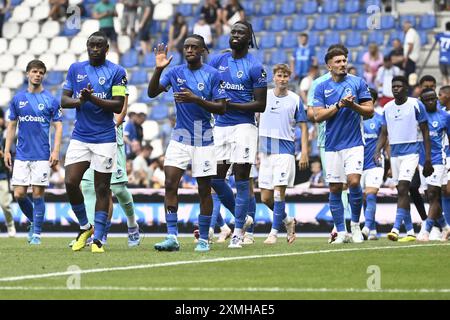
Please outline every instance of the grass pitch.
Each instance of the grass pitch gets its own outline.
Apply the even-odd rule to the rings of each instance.
[[[41,247],[30,247],[24,238],[10,239],[0,238],[0,299],[93,299],[271,299],[450,299],[450,243],[431,242],[426,244],[414,243],[394,243],[384,239],[359,244],[329,245],[325,238],[302,238],[301,233],[296,242],[289,246],[281,237],[276,245],[270,246],[262,244],[264,238],[257,238],[255,244],[239,249],[228,249],[226,244],[213,244],[210,253],[195,253],[192,237],[180,238],[181,248],[180,252],[156,252],[152,247],[163,238],[145,238],[139,247],[128,249],[125,238],[109,238],[105,254],[91,254],[89,246],[80,252],[72,252],[68,245],[70,238],[43,238]],[[77,274],[73,274],[74,270],[82,270]]]

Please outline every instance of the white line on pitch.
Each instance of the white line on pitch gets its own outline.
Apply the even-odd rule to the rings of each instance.
[[[130,266],[103,268],[92,269],[73,271],[58,272],[33,275],[27,275],[11,277],[0,278],[0,282],[12,282],[26,280],[38,279],[55,277],[94,273],[98,273],[120,271],[125,271],[141,269],[148,269],[162,267],[167,267],[192,264],[198,264],[244,260],[248,260],[266,258],[282,257],[308,255],[350,252],[364,251],[381,250],[390,250],[427,247],[440,246],[448,246],[450,244],[422,244],[418,245],[392,246],[360,248],[351,248],[328,250],[307,251],[287,253],[260,255],[240,256],[221,258],[216,258],[200,260],[193,260],[177,261],[162,263],[149,264]]]
[[[291,288],[269,287],[228,288],[212,288],[190,287],[185,288],[181,287],[122,287],[100,286],[91,286],[69,289],[68,287],[60,286],[49,287],[43,286],[0,286],[0,291],[76,291],[123,291],[146,292],[171,292],[180,291],[184,292],[188,291],[193,292],[265,292],[278,293],[307,292],[334,293],[338,292],[343,293],[425,293],[450,293],[450,289],[446,288],[440,289],[430,288],[408,289],[401,289],[397,288],[391,289],[383,289],[373,290],[365,288]]]

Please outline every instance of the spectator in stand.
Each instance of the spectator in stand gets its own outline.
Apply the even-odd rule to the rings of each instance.
[[[222,33],[222,8],[218,0],[206,0],[205,4],[201,7],[201,9],[200,13],[204,15],[206,22],[211,28],[216,37],[219,37]]]
[[[353,66],[349,66],[351,67],[348,67],[347,73],[350,74],[357,76],[358,76],[358,74],[357,69]]]
[[[383,56],[381,52],[379,52],[378,46],[374,43],[369,44],[369,51],[364,54],[362,59],[364,64],[364,78],[369,86],[370,87],[375,87],[375,80],[378,70],[383,63]]]
[[[192,189],[198,189],[197,180],[192,175],[192,168],[189,164],[186,170],[181,179],[181,188]]]
[[[49,177],[50,188],[64,189],[65,187],[65,181],[64,183],[65,175],[65,171],[59,163],[52,167],[51,166],[50,179]]]
[[[49,0],[50,11],[49,12],[49,16],[52,20],[59,21],[61,18],[66,17],[67,13],[67,9],[69,5],[69,1],[67,0]],[[40,22],[43,22],[48,19],[44,19],[44,20]]]
[[[380,98],[378,99],[380,107],[383,107],[388,102],[394,99],[392,91],[392,80],[394,76],[401,75],[401,71],[398,67],[393,65],[390,56],[384,57],[384,62],[383,66],[378,69],[377,75],[375,81]]]
[[[409,80],[409,75],[416,72],[416,65],[420,57],[421,44],[419,35],[416,30],[412,26],[412,25],[409,21],[405,21],[403,25],[403,29],[405,33],[404,45],[403,49],[404,53],[404,57],[403,66],[405,73],[405,77]]]
[[[137,172],[133,170],[133,160],[130,159],[126,161],[126,169],[128,178],[128,182],[127,187],[130,188],[138,188],[144,185],[142,183],[141,185],[141,180],[139,177]]]
[[[139,185],[146,187],[150,187],[150,180],[152,176],[152,172],[149,166],[150,157],[153,150],[153,148],[149,143],[143,146],[142,150],[136,157],[132,162],[133,172],[139,182]]]
[[[316,188],[325,187],[326,185],[324,180],[320,162],[319,161],[315,161],[311,163],[311,170],[312,174],[309,180],[310,182],[310,188]]]
[[[168,51],[177,50],[183,56],[183,50],[184,42],[187,36],[188,28],[187,24],[184,17],[181,13],[177,12],[174,17],[172,25],[170,27],[169,32]]]
[[[93,18],[99,20],[99,30],[105,33],[109,41],[111,47],[114,51],[118,53],[117,38],[117,34],[114,27],[114,17],[118,16],[117,12],[115,8],[115,4],[112,3],[108,0],[103,0],[96,4],[93,9]]]
[[[243,6],[242,6],[238,0],[229,0],[223,11],[222,15],[223,31],[224,34],[229,34],[231,30],[231,26],[235,23],[239,21],[245,21],[246,18]]]
[[[294,79],[300,82],[303,78],[307,76],[311,65],[317,65],[317,58],[315,55],[315,51],[314,47],[308,44],[308,36],[306,33],[302,33],[298,36],[298,40],[299,46],[295,50],[290,60],[290,69],[293,70],[293,75]]]
[[[123,13],[121,21],[121,33],[125,35],[129,35],[131,38],[131,43],[134,43],[134,40],[136,35],[135,26],[137,18],[137,10],[139,6],[138,1],[134,0],[120,0],[123,4]]]
[[[206,45],[209,46],[212,44],[212,33],[210,25],[206,23],[205,16],[202,14],[200,14],[199,19],[195,24],[193,29],[193,33],[202,36],[204,40]],[[207,52],[204,53],[207,54]]]
[[[125,126],[124,131],[124,141],[126,145],[126,151],[127,155],[131,155],[133,157],[132,147],[133,143],[137,143],[142,147],[143,135],[143,130],[142,125],[145,121],[148,113],[147,106],[141,108],[140,105],[136,106],[137,105],[132,105],[129,109],[129,119]]]
[[[164,163],[164,155],[161,155],[159,158],[152,163],[151,168],[154,169],[153,174],[151,180],[153,184],[153,188],[157,189],[162,188],[165,186],[165,182]]]
[[[306,77],[303,78],[300,83],[299,94],[304,104],[305,103],[306,105],[308,93],[312,85],[312,83],[319,75],[319,68],[317,65],[314,65],[310,66],[309,71]]]
[[[449,85],[450,83],[449,79],[450,63],[450,22],[445,23],[445,33],[439,33],[435,35],[435,39],[439,42],[440,50],[439,65],[442,77],[442,82],[444,86]]]
[[[138,29],[138,35],[142,52],[144,56],[152,51],[151,49],[150,36],[151,32],[150,29],[152,24],[153,18],[154,8],[155,6],[151,0],[139,0],[140,14],[139,24]]]
[[[402,45],[399,39],[394,39],[392,43],[393,49],[390,51],[389,56],[391,58],[393,65],[398,67],[401,71],[404,71],[403,63],[404,59],[404,53]]]
[[[6,13],[9,11],[10,7],[10,0],[0,0],[0,38],[3,37],[2,31]]]

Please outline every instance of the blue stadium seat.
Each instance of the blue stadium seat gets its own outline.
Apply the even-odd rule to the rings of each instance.
[[[219,50],[223,50],[229,48],[229,35],[221,35],[215,45],[215,48]]]
[[[265,52],[267,51],[260,49],[262,50],[257,50],[252,52],[252,55],[256,57],[257,60],[263,64],[264,64],[268,61],[264,61],[266,60],[265,55],[266,57]]]
[[[44,86],[51,86],[62,85],[60,84],[64,82],[64,76],[63,72],[57,71],[52,71],[48,72],[44,79]]]
[[[336,19],[335,28],[333,29],[339,30],[343,30],[352,29],[352,19],[350,15],[342,14],[343,15],[338,15]]]
[[[165,104],[157,104],[152,107],[151,110],[149,118],[152,120],[158,121],[159,120],[167,119],[169,115],[169,109],[167,105]]]
[[[414,28],[416,25],[416,16],[412,15],[401,15],[400,18],[400,27],[402,27],[404,22],[407,21],[411,22],[411,24]]]
[[[367,8],[370,6],[376,6],[380,8],[382,7],[381,0],[366,0],[366,1],[362,9],[365,13],[367,12]]]
[[[313,32],[309,32],[309,45],[314,46],[320,46],[321,44],[320,36],[318,32],[312,31]]]
[[[323,31],[324,30],[330,29],[329,18],[329,16],[327,15],[320,15],[316,17],[313,26],[313,30]]]
[[[428,32],[423,30],[422,30],[418,31],[418,32],[421,42],[422,47],[423,46],[427,44],[428,44],[429,40],[428,42]]]
[[[356,59],[355,59],[354,63],[357,64],[363,64],[363,56],[367,50],[365,48],[360,50],[357,53]]]
[[[69,28],[69,25],[65,23],[64,22],[64,27],[62,31],[61,32],[61,36],[71,37],[76,35],[80,30],[81,29],[75,28],[74,29],[71,25]]]
[[[347,13],[355,13],[359,11],[360,5],[360,1],[358,0],[347,0],[345,1],[344,2],[344,12]]]
[[[384,31],[372,30],[368,33],[368,37],[367,42],[368,44],[372,43],[376,43],[378,46],[382,46],[384,43]]]
[[[251,18],[253,19],[251,20],[253,31],[256,33],[263,31],[265,31],[265,18],[261,17],[255,17],[257,16]]]
[[[392,44],[393,39],[399,39],[402,44],[404,41],[404,32],[399,30],[392,30],[389,37],[389,42],[387,43]]]
[[[255,11],[254,2],[253,0],[249,0],[245,1],[242,1],[241,4],[243,6],[246,16],[249,16],[253,15]]]
[[[309,0],[309,1],[304,2],[301,8],[301,13],[306,14],[313,14],[317,12],[317,1],[313,0]]]
[[[277,17],[276,17],[274,18],[273,18],[270,24],[270,31],[278,32],[282,31],[286,29],[286,26],[285,19],[281,19]]]
[[[140,69],[132,73],[129,83],[132,85],[136,85],[147,84],[149,80],[147,71],[144,69]]]
[[[302,31],[306,31],[308,28],[308,22],[307,18],[303,16],[298,16],[300,17],[297,17],[293,20],[291,28],[293,31],[297,31],[301,32]]]
[[[296,2],[294,1],[283,1],[280,8],[280,13],[283,15],[291,15],[295,13],[296,11]]]
[[[149,97],[146,89],[142,89],[138,99],[138,102],[143,103],[149,104],[149,103],[153,102],[153,99]]]
[[[382,15],[381,18],[380,28],[384,30],[388,30],[396,28],[395,27],[395,20],[393,16],[389,14],[390,15]]]
[[[72,129],[71,126],[72,122],[70,121],[63,121],[62,132],[62,137],[65,138],[70,138],[72,133]]]
[[[268,33],[260,39],[260,47],[264,49],[276,48],[276,37],[274,33]]]
[[[267,74],[267,82],[270,83],[273,81],[273,73],[272,68],[265,67],[265,70]]]
[[[153,52],[149,53],[147,53],[143,58],[141,65],[141,67],[148,68],[154,68],[155,66],[155,56]]]
[[[328,0],[323,2],[323,12],[327,14],[333,14],[338,12],[339,10],[339,0]]]
[[[363,43],[361,32],[355,31],[353,31],[346,34],[346,36],[345,45],[348,47],[357,47],[362,45]]]
[[[362,15],[358,15],[356,22],[355,29],[358,30],[367,30],[367,27],[368,15],[364,14],[360,14]]]
[[[177,51],[171,51],[169,52],[168,53],[168,57],[173,56],[171,63],[172,66],[178,65],[183,63],[183,58],[181,54]]]
[[[183,4],[179,4],[176,11],[180,13],[184,16],[187,17],[191,17],[193,14],[192,5],[187,3],[181,3]]]
[[[274,15],[276,11],[276,5],[275,1],[271,0],[266,0],[261,3],[259,13],[260,15],[267,16]]]
[[[276,50],[272,54],[271,53],[270,64],[273,65],[280,63],[286,63],[288,62],[288,58],[285,52],[281,50]]]
[[[436,19],[435,15],[429,14],[424,15],[420,16],[419,21],[418,28],[421,29],[425,30],[428,29],[432,29],[436,27]]]
[[[169,91],[162,94],[162,96],[160,96],[160,100],[165,103],[173,103],[174,101],[173,91],[171,88]]]
[[[294,33],[288,33],[282,38],[281,47],[284,48],[295,48],[298,46],[297,35]]]
[[[328,48],[330,46],[334,44],[341,43],[340,36],[338,32],[327,32],[324,37],[324,41],[323,46]]]
[[[134,67],[138,65],[138,53],[136,50],[132,49],[131,49],[125,53],[121,58],[121,62],[120,64],[125,68],[130,68]]]
[[[327,52],[328,47],[319,47],[321,48],[317,48],[316,53],[318,64],[321,65],[325,63],[325,56]]]

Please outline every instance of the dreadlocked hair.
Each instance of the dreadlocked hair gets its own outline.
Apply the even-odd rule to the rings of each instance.
[[[188,38],[193,38],[199,40],[202,44],[203,48],[207,51],[208,54],[209,52],[209,50],[206,44],[204,38],[200,35],[196,34],[192,34],[187,37]]]
[[[252,24],[247,21],[239,21],[234,24],[241,24],[246,26],[248,29],[251,35],[251,37],[249,45],[252,48],[260,49],[259,48],[256,41],[256,37],[252,27]]]

